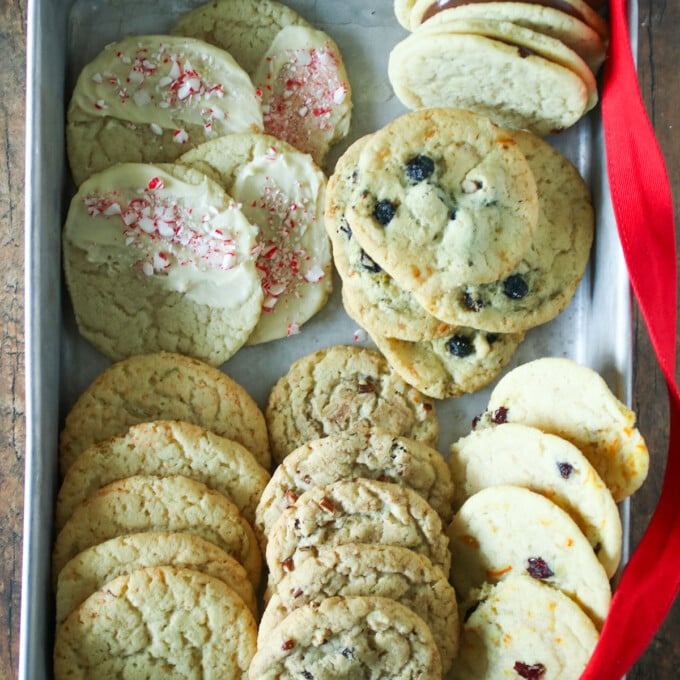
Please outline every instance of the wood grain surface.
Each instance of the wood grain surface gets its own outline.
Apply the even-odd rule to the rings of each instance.
[[[0,518],[0,632],[0,668],[0,678],[17,677],[19,636],[25,429],[24,416],[24,295],[23,264],[24,116],[26,0],[1,0],[0,8],[0,127],[3,152],[0,157],[0,312],[2,316],[0,350]],[[680,204],[680,88],[677,74],[680,61],[680,2],[676,0],[639,0],[639,38],[638,67],[642,94],[666,159],[675,198],[677,224]],[[648,441],[653,458],[649,479],[632,500],[632,544],[634,548],[645,529],[658,498],[663,473],[668,429],[667,403],[662,375],[658,368],[642,321],[637,313],[634,320],[635,352],[634,408],[638,414],[640,428]],[[680,606],[677,602],[654,640],[628,676],[632,680],[670,680],[680,676]]]

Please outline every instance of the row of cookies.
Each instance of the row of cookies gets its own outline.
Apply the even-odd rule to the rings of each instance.
[[[163,353],[132,357],[105,370],[80,397],[67,416],[60,440],[60,469],[64,478],[57,497],[55,524],[57,531],[52,558],[57,626],[54,655],[55,677],[71,677],[74,671],[105,674],[158,672],[168,662],[184,677],[192,677],[197,652],[210,672],[223,677],[244,677],[256,648],[258,608],[256,598],[262,575],[262,558],[253,527],[257,503],[269,480],[269,451],[263,414],[241,386],[212,366],[177,354]]]
[[[540,135],[557,132],[573,125],[598,103],[596,76],[605,58],[608,39],[608,25],[601,15],[583,0],[567,0],[563,3],[499,2],[471,3],[395,0],[395,12],[400,23],[412,33],[391,51],[388,69],[390,81],[398,98],[410,109],[438,106],[456,106],[487,115],[502,126],[529,130]]]
[[[451,445],[449,465],[456,488],[455,515],[448,529],[453,565],[451,577],[465,614],[461,632],[461,653],[454,677],[492,678],[504,674],[535,678],[558,673],[562,677],[578,677],[586,665],[608,612],[611,596],[610,578],[616,574],[621,559],[622,527],[616,503],[633,493],[647,477],[648,453],[632,413],[613,394],[599,374],[569,359],[544,358],[521,365],[502,378],[491,395],[486,413],[474,423],[474,431]]]
[[[526,331],[557,316],[571,301],[587,265],[594,232],[594,217],[589,190],[574,166],[552,146],[530,133],[500,129],[483,116],[456,109],[434,109],[405,114],[373,134],[354,143],[339,160],[326,191],[325,225],[332,243],[334,264],[342,280],[343,303],[348,314],[365,328],[397,372],[408,382],[434,398],[444,398],[478,390],[493,380],[508,363]]]

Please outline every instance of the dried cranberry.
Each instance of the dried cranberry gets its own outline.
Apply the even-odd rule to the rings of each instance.
[[[518,300],[524,298],[529,291],[529,287],[523,276],[519,274],[513,274],[505,279],[503,282],[503,292],[508,298]]]
[[[514,665],[514,669],[519,676],[528,680],[538,680],[544,676],[546,669],[544,665],[540,663],[529,665],[525,663],[517,661]]]
[[[471,422],[471,430],[475,430],[481,419],[481,416],[477,415],[475,416],[474,416]]]
[[[554,573],[542,557],[529,557],[528,562],[527,571],[533,578],[541,580],[552,577]]]
[[[507,422],[508,408],[501,406],[495,411],[491,417],[492,422],[496,424],[503,424]]]
[[[386,227],[392,220],[396,214],[397,208],[390,200],[381,200],[376,203],[373,214],[378,223]]]
[[[570,463],[564,462],[558,462],[557,464],[560,474],[562,478],[567,479],[571,476],[574,468]]]
[[[474,352],[474,347],[469,338],[462,335],[453,335],[447,342],[447,350],[454,356],[461,358],[469,356]]]
[[[375,386],[370,378],[366,378],[364,379],[359,379],[358,384],[358,392],[361,394],[373,393],[375,390]]]
[[[414,182],[422,182],[433,174],[435,167],[434,161],[426,155],[418,155],[407,162],[405,168],[407,176]]]
[[[281,647],[283,651],[288,651],[292,649],[295,645],[295,644],[294,640],[290,639],[288,639],[283,642]]]
[[[475,312],[479,312],[484,306],[483,300],[479,297],[475,297],[470,293],[465,291],[463,300],[466,307],[468,309]]]
[[[361,251],[360,262],[361,266],[368,271],[374,273],[378,273],[382,271],[381,267],[363,250]]]

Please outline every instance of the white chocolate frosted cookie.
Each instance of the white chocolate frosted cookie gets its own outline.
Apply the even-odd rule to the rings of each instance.
[[[331,146],[346,136],[349,131],[352,107],[351,90],[339,49],[329,36],[321,31],[299,26],[287,26],[278,33],[253,77],[253,81],[262,97],[262,108],[265,132],[288,142],[300,150],[311,154],[317,164],[323,166],[326,155]]]
[[[607,575],[587,539],[569,515],[546,497],[522,487],[504,485],[483,489],[466,500],[455,516],[447,531],[450,541],[452,564],[451,579],[459,597],[466,602],[471,596],[472,591],[487,582],[493,583],[514,574],[526,574],[562,591],[577,602],[600,629],[606,617],[611,599],[611,590]]]
[[[452,669],[452,679],[457,680],[497,680],[501,678],[524,678],[528,680],[578,680],[586,666],[598,640],[598,633],[591,621],[575,603],[561,592],[542,584],[527,576],[511,576],[493,586],[485,586],[477,596],[477,600],[469,610],[461,631],[460,653]]]
[[[287,143],[267,135],[251,133],[230,135],[204,144],[181,157],[179,161],[211,175],[241,206],[241,210],[249,221],[259,227],[256,266],[262,279],[264,297],[261,317],[247,344],[255,344],[297,333],[302,325],[324,305],[332,289],[332,268],[329,242],[324,227],[323,211],[326,182],[325,176],[308,155],[297,150]]]
[[[635,426],[635,414],[616,398],[602,377],[588,367],[566,358],[542,358],[519,366],[505,375],[491,393],[487,410],[482,422],[497,424],[508,422],[521,423],[564,438],[579,448],[597,471],[617,502],[629,496],[639,488],[646,478],[649,466],[649,453],[642,435]]]
[[[250,667],[249,680],[297,680],[301,678],[361,678],[365,680],[416,680],[441,678],[442,674],[441,660],[428,626],[408,608],[388,598],[355,596],[327,598],[318,607],[304,606],[290,613],[272,632],[265,644],[259,647]]]
[[[286,5],[272,0],[218,0],[201,5],[183,15],[171,30],[173,34],[189,36],[215,45],[230,53],[247,73],[252,77],[266,52],[280,30],[289,25],[310,26],[296,11]]]
[[[395,434],[418,440],[436,448],[438,442],[439,430],[434,401],[406,383],[391,368],[382,355],[374,351],[354,346],[339,345],[326,348],[305,356],[293,363],[288,372],[277,381],[270,393],[265,413],[273,457],[278,463],[293,450],[311,440],[344,431],[357,426],[378,426]]]
[[[72,173],[77,185],[93,174],[119,162],[171,162],[190,148],[208,139],[230,133],[261,130],[263,125],[261,106],[249,77],[227,52],[192,38],[154,35],[129,37],[109,45],[81,71],[67,111],[67,150]]]
[[[501,485],[521,486],[542,494],[568,512],[588,539],[609,577],[613,576],[620,562],[622,547],[622,528],[619,513],[611,494],[593,467],[576,447],[560,437],[543,433],[539,429],[508,422],[503,427],[489,428],[475,431],[451,445],[449,466],[456,485],[455,510],[459,508],[466,499],[484,488]]]
[[[182,352],[218,366],[232,356],[245,342],[259,319],[263,295],[253,253],[256,231],[231,198],[207,176],[191,168],[168,164],[153,165],[125,163],[109,168],[83,182],[71,203],[63,232],[64,272],[81,335],[112,360],[160,350]]]

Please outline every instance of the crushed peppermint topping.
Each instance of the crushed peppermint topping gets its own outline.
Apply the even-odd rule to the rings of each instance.
[[[185,144],[188,140],[188,133],[183,129],[179,129],[174,132],[173,137],[173,141],[180,144]]]
[[[214,228],[209,235],[198,230],[193,225],[199,222],[207,226],[215,213],[196,216],[191,208],[174,199],[167,198],[158,193],[166,186],[160,177],[152,177],[144,188],[132,200],[127,200],[115,191],[102,194],[89,194],[82,200],[90,217],[116,218],[120,221],[121,231],[126,246],[137,249],[142,253],[134,266],[148,276],[165,271],[174,264],[193,267],[200,271],[215,269],[228,270],[238,265],[235,241],[221,230]]]
[[[363,329],[360,328],[354,331],[353,338],[354,342],[362,342],[366,341],[367,337],[367,332]]]

